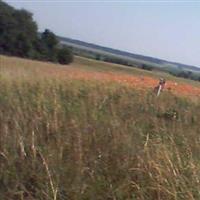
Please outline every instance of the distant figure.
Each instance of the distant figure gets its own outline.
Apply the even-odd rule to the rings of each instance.
[[[155,92],[157,96],[159,96],[161,91],[163,91],[163,90],[165,86],[166,81],[165,80],[164,78],[160,78],[159,83],[154,89]]]

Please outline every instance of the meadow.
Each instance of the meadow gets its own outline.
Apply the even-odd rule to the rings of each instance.
[[[152,92],[152,88],[157,82],[160,72],[147,72],[137,69],[132,69],[120,66],[78,58],[70,66],[64,66],[10,57],[0,56],[0,200],[86,200],[90,199],[103,200],[200,200],[200,103],[199,98],[200,90],[199,83],[178,79],[168,75],[161,75],[169,79],[169,83],[165,91],[158,97]]]

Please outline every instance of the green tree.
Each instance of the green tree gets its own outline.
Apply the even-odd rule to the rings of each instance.
[[[0,2],[0,53],[7,53],[7,54],[12,52],[15,40],[15,35],[16,21],[13,16],[13,15],[15,11],[12,7],[1,1]]]
[[[17,10],[14,15],[14,17],[17,23],[17,27],[19,27],[17,30],[16,38],[15,47],[17,54],[17,55],[25,57],[30,57],[32,58],[35,51],[35,49],[34,42],[38,40],[37,30],[38,30],[37,24],[33,21],[32,14],[29,12],[23,9],[21,10]]]
[[[48,29],[44,29],[46,30],[42,33],[41,38],[43,42],[47,47],[49,49],[55,49],[57,47],[58,43],[58,41],[55,34],[49,30]]]
[[[44,29],[46,30],[41,34],[41,39],[43,46],[44,53],[47,60],[56,62],[57,60],[57,51],[58,41],[55,34],[49,30],[48,29]]]
[[[141,68],[145,70],[152,71],[153,69],[153,67],[149,65],[145,64],[143,64]]]
[[[12,7],[0,0],[0,54],[13,55],[23,57],[25,57],[42,60],[46,60],[56,62],[58,61],[64,64],[70,63],[73,59],[72,52],[68,49],[59,49],[57,36],[54,33],[47,29],[39,36],[38,32],[38,28],[36,23],[33,19],[32,14],[26,10],[23,9],[19,10]]]
[[[68,64],[72,62],[73,62],[73,56],[72,52],[69,48],[65,47],[64,47],[60,49],[58,49],[57,58],[58,62],[61,64]]]
[[[13,55],[25,57],[32,57],[33,52],[35,51],[34,48],[34,41],[38,40],[37,33],[37,24],[33,21],[31,13],[23,9],[21,10],[14,9],[14,8],[1,1],[0,2],[0,53],[8,54]]]

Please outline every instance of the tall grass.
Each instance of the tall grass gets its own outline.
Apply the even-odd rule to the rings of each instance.
[[[7,67],[5,62],[1,65],[0,78],[0,200],[63,200],[73,199],[122,200],[126,199],[133,200],[184,200],[188,199],[195,200],[200,199],[200,111],[200,103],[177,97],[169,93],[164,93],[158,98],[149,91],[139,91],[132,88],[115,83],[106,83],[94,81],[86,81],[60,77],[56,75],[59,70],[55,66],[55,77],[54,73],[54,66],[30,68],[19,65]]]

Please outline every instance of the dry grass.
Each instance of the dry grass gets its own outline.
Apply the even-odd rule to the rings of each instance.
[[[198,101],[194,103],[187,99],[177,97],[165,91],[158,99],[150,91],[136,90],[128,85],[115,82],[81,79],[71,76],[71,66],[64,68],[55,65],[12,58],[1,57],[0,76],[0,200],[36,200],[93,199],[102,200],[106,199],[120,200],[124,199],[137,200],[173,200],[200,199],[200,144],[199,129],[200,113],[198,112],[200,105]]]

